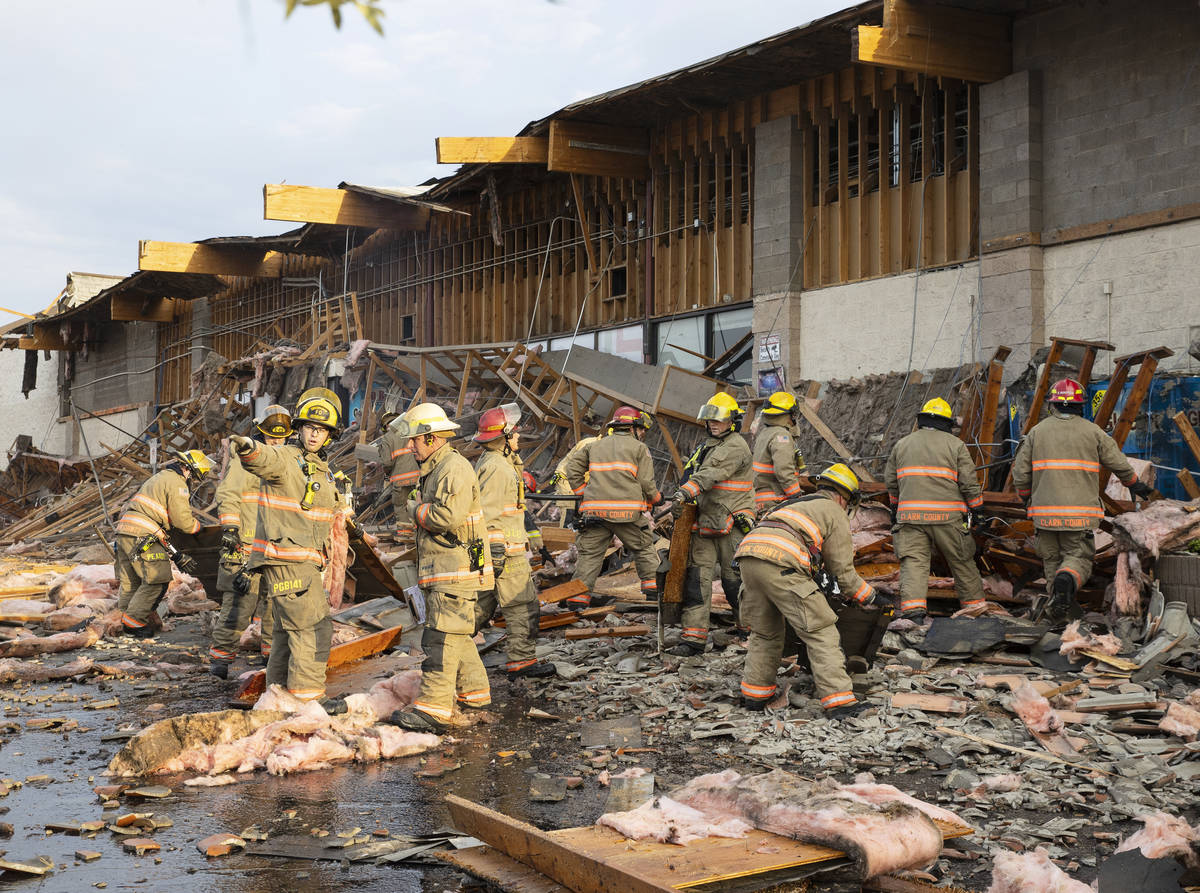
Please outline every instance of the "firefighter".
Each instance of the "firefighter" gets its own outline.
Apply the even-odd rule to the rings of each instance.
[[[708,437],[690,458],[684,470],[684,481],[672,498],[672,512],[678,517],[685,502],[697,502],[697,520],[693,523],[689,557],[688,580],[683,597],[681,643],[667,650],[672,655],[687,656],[703,653],[708,639],[714,569],[718,567],[725,594],[732,608],[736,626],[741,578],[733,560],[734,553],[754,523],[754,505],[750,448],[739,432],[743,413],[737,402],[731,395],[722,392],[715,395],[702,406],[697,418],[706,425]]]
[[[985,604],[981,577],[974,560],[975,542],[971,535],[983,497],[977,478],[977,471],[964,442],[950,433],[952,423],[951,406],[940,397],[926,401],[917,417],[917,430],[898,441],[888,457],[885,480],[892,502],[894,548],[900,560],[900,616],[920,623],[925,620],[931,553],[936,548],[950,568],[962,608],[979,608]]]
[[[836,624],[837,617],[825,595],[839,591],[863,606],[886,600],[856,574],[848,516],[856,510],[860,497],[858,479],[846,465],[835,464],[816,477],[817,493],[788,501],[768,512],[744,539],[736,553],[743,580],[742,618],[751,628],[741,688],[743,708],[762,711],[777,692],[776,677],[789,624],[807,649],[817,695],[827,717],[840,718],[860,712],[865,706],[854,697]]]
[[[806,464],[795,440],[795,428],[798,410],[797,398],[789,392],[777,391],[770,395],[762,411],[762,423],[754,442],[753,460],[755,507],[759,516],[782,501],[796,497],[800,492],[799,475],[805,471]]]
[[[332,622],[322,577],[331,525],[346,506],[347,496],[338,490],[339,478],[329,467],[326,450],[336,435],[342,416],[341,400],[330,390],[315,387],[301,394],[293,420],[297,444],[273,446],[236,435],[230,439],[245,469],[261,479],[255,537],[246,571],[260,574],[262,590],[269,600],[275,628],[266,674],[267,685],[280,684],[301,700],[319,700],[328,712],[345,712],[345,701],[325,699],[326,670],[332,635]]]
[[[529,545],[529,550],[537,556],[536,560],[531,563],[531,567],[538,568],[554,564],[554,557],[545,545],[543,536],[532,509],[526,504],[524,512],[524,526]],[[509,456],[512,463],[520,472],[524,486],[524,493],[529,494],[538,492],[538,484],[534,476],[523,468],[523,461],[518,453],[514,452]]]
[[[269,600],[262,595],[260,575],[245,574],[245,566],[255,538],[261,480],[244,469],[236,453],[231,449],[227,470],[216,490],[216,504],[223,531],[218,567],[217,588],[221,595],[221,607],[209,650],[211,674],[222,679],[228,678],[229,667],[236,655],[239,638],[244,629],[256,618],[261,622],[261,656],[265,659],[270,656],[273,622]],[[282,446],[292,434],[291,415],[285,407],[276,404],[266,407],[261,418],[255,420],[256,437],[270,446]]]
[[[1045,612],[1051,621],[1062,621],[1070,615],[1083,616],[1074,596],[1091,576],[1095,548],[1094,531],[1104,514],[1099,497],[1102,468],[1115,474],[1135,497],[1146,498],[1153,490],[1138,477],[1114,440],[1095,424],[1083,418],[1085,392],[1080,382],[1066,378],[1054,384],[1048,398],[1048,415],[1023,437],[1013,462],[1013,481],[1037,532],[1036,545],[1043,564],[1050,600]]]
[[[173,579],[172,558],[182,574],[195,574],[198,565],[190,556],[176,551],[169,543],[168,530],[174,528],[188,534],[195,534],[201,527],[191,513],[189,484],[199,484],[211,470],[212,462],[201,450],[182,451],[141,486],[116,524],[115,575],[119,583],[118,608],[122,613],[123,633],[136,638],[151,639],[161,626],[152,616]]]
[[[578,556],[574,579],[583,581],[591,589],[600,573],[606,552],[614,535],[633,556],[642,591],[647,597],[657,598],[656,579],[659,557],[654,547],[654,536],[644,512],[664,501],[656,486],[651,456],[643,440],[652,422],[647,414],[628,406],[620,406],[606,426],[606,435],[576,451],[565,469],[568,481],[575,493],[582,494],[579,511],[582,520],[576,541]],[[567,601],[573,607],[607,604],[615,599],[611,597],[591,597],[586,592]]]
[[[397,430],[396,424],[403,416],[393,412],[385,412],[380,418],[380,426],[383,432],[377,442],[381,460],[388,471],[397,538],[409,538],[413,532],[412,518],[407,515],[408,502],[413,488],[417,483],[420,475],[419,464],[411,451],[411,442]]]
[[[475,611],[475,634],[490,621],[498,606],[505,617],[507,662],[505,672],[510,677],[527,676],[540,677],[554,675],[553,664],[536,660],[535,656],[540,607],[526,550],[527,536],[525,528],[524,483],[518,464],[519,434],[515,428],[521,417],[520,407],[511,403],[485,411],[480,417],[474,441],[483,445],[484,450],[475,465],[495,582],[493,590],[479,593]]]
[[[423,403],[405,412],[403,432],[411,438],[413,453],[420,463],[420,488],[407,507],[415,522],[419,583],[425,599],[425,625],[420,645],[425,653],[420,690],[411,709],[393,713],[387,720],[411,731],[442,733],[452,716],[455,699],[465,707],[480,708],[491,704],[490,683],[474,642],[477,592],[496,587],[478,483],[473,467],[448,441],[460,428],[437,404]]]

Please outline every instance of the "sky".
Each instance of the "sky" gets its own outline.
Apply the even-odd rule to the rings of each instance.
[[[412,185],[455,169],[435,164],[435,136],[507,136],[571,102],[699,61],[852,5],[846,0],[660,0],[385,0],[385,35],[380,37],[351,9],[337,31],[326,7],[300,8],[285,22],[283,0],[38,0],[6,4],[0,38],[0,80],[8,127],[0,146],[0,263],[6,272],[0,307],[30,313],[43,310],[60,292],[70,271],[126,275],[136,270],[138,240],[192,241],[215,236],[272,234],[288,230],[292,224],[262,220],[262,185],[276,182],[333,187],[342,181],[385,187]],[[19,318],[0,311],[0,326]]]

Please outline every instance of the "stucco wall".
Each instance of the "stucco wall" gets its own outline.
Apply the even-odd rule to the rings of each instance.
[[[62,449],[61,429],[54,423],[58,416],[59,402],[57,387],[58,364],[56,354],[49,360],[44,359],[44,354],[39,354],[37,378],[37,386],[26,399],[20,391],[25,359],[25,350],[2,350],[0,354],[0,415],[0,470],[8,466],[8,452],[19,435],[26,434],[30,436],[34,447],[45,452],[60,454]]]

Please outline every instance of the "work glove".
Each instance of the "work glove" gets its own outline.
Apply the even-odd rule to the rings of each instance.
[[[894,528],[898,525],[897,512],[897,508],[895,504],[891,504],[888,509],[890,518],[890,527]]]
[[[655,496],[651,499],[650,504],[653,508],[661,505],[666,501],[661,493],[656,491]]]
[[[539,551],[540,556],[543,562],[548,565],[554,564],[554,557],[550,550],[546,547],[542,546]]]
[[[232,581],[234,591],[239,595],[244,596],[250,591],[252,579],[249,573],[242,569],[235,574]]]
[[[493,573],[496,578],[500,577],[503,572],[507,559],[506,551],[504,546],[499,544],[492,544],[490,547],[490,555],[493,567]]]
[[[883,609],[890,608],[895,608],[895,600],[888,595],[877,590],[876,590],[861,603],[865,606]]]
[[[192,557],[185,553],[179,553],[174,560],[177,567],[181,573],[194,576],[199,568],[198,562]]]
[[[979,512],[969,510],[967,514],[967,520],[968,530],[974,531],[982,524],[984,519]]]
[[[229,439],[230,445],[237,454],[242,455],[246,455],[253,451],[255,443],[252,439],[241,435],[231,435]]]
[[[221,542],[221,551],[230,554],[237,554],[241,549],[240,531],[237,527],[231,526],[226,526],[223,530]]]
[[[669,511],[673,518],[678,519],[682,516],[683,511],[684,501],[675,499],[669,500]]]
[[[1153,489],[1143,481],[1139,480],[1127,486],[1133,497],[1145,500],[1149,498],[1153,492]]]

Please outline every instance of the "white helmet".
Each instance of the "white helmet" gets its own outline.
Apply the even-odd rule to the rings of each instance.
[[[393,423],[394,429],[404,436],[414,437],[432,434],[456,433],[460,430],[460,426],[448,418],[444,410],[435,403],[422,403],[408,410],[402,417],[404,425],[400,425],[399,420]]]

